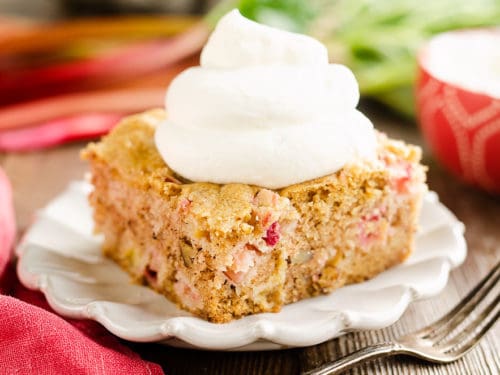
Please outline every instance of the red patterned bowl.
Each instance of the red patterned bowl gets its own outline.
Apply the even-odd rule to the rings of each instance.
[[[438,161],[451,172],[466,182],[480,187],[494,194],[500,194],[500,28],[492,29],[457,31],[442,34],[431,39],[420,52],[418,57],[419,75],[416,92],[419,121],[424,137]]]

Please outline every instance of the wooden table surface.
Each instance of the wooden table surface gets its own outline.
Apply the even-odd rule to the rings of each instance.
[[[446,312],[466,294],[468,290],[479,281],[500,258],[500,200],[460,184],[435,164],[426,151],[425,162],[430,167],[428,177],[430,188],[438,193],[442,202],[452,210],[459,219],[465,223],[468,255],[464,264],[452,272],[447,287],[439,296],[412,304],[400,320],[394,325],[382,330],[353,333],[312,347],[269,352],[250,352],[242,353],[197,351],[172,348],[156,344],[127,343],[145,358],[162,365],[166,374],[294,374],[339,357],[366,345],[390,339],[430,323]],[[10,178],[13,185],[16,214],[20,232],[24,231],[31,221],[36,210],[42,207],[65,188],[70,180],[81,179],[88,166],[79,160],[78,153],[83,144],[73,144],[48,150],[22,154],[0,154],[0,163]],[[400,357],[372,362],[353,370],[351,374],[500,374],[500,325],[498,325],[463,359],[448,365],[433,365],[405,357]],[[418,130],[414,125],[385,115],[379,109],[369,108],[368,113],[377,127],[396,137],[422,145]]]

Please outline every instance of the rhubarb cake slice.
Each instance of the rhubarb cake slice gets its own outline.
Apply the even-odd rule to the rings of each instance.
[[[131,275],[135,281],[146,284],[193,314],[214,322],[226,322],[249,314],[278,311],[286,304],[331,291],[344,285],[365,280],[405,260],[412,253],[422,195],[425,191],[425,168],[420,165],[420,149],[391,139],[378,133],[377,159],[352,161],[334,174],[277,190],[242,184],[191,183],[180,178],[165,163],[155,147],[154,130],[166,117],[164,110],[154,110],[124,119],[110,134],[97,143],[90,144],[81,155],[90,162],[94,189],[89,198],[94,210],[95,230],[104,235],[103,251]]]

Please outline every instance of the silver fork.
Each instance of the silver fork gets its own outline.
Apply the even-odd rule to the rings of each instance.
[[[389,356],[402,354],[412,356],[435,363],[448,363],[456,360],[471,350],[497,321],[500,315],[500,310],[499,306],[500,298],[498,291],[496,291],[496,297],[483,309],[479,308],[480,303],[485,300],[492,290],[497,286],[500,276],[500,263],[498,263],[482,281],[456,306],[450,312],[434,323],[421,329],[390,342],[382,343],[366,347],[333,362],[302,373],[302,375],[331,375],[338,374],[366,361]],[[463,328],[458,329],[470,314],[475,315],[474,319]]]

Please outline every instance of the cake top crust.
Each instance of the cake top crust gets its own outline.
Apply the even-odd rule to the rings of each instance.
[[[197,202],[189,208],[195,210],[197,215],[205,216],[209,227],[225,233],[231,232],[247,221],[255,203],[254,199],[258,192],[266,189],[261,187],[242,184],[218,184],[186,181],[177,175],[163,160],[157,150],[154,141],[155,128],[166,119],[166,112],[161,109],[155,109],[124,118],[112,131],[98,142],[90,143],[81,153],[82,158],[89,161],[104,164],[120,178],[139,189],[152,190],[166,197]],[[322,191],[328,194],[337,194],[348,197],[351,189],[363,189],[368,199],[371,191],[384,188],[388,181],[387,165],[384,160],[389,159],[411,163],[419,163],[421,155],[420,148],[387,138],[384,134],[378,133],[378,159],[374,161],[362,160],[349,164],[339,171],[333,174],[287,187],[276,191],[282,198],[306,202],[309,196]]]

